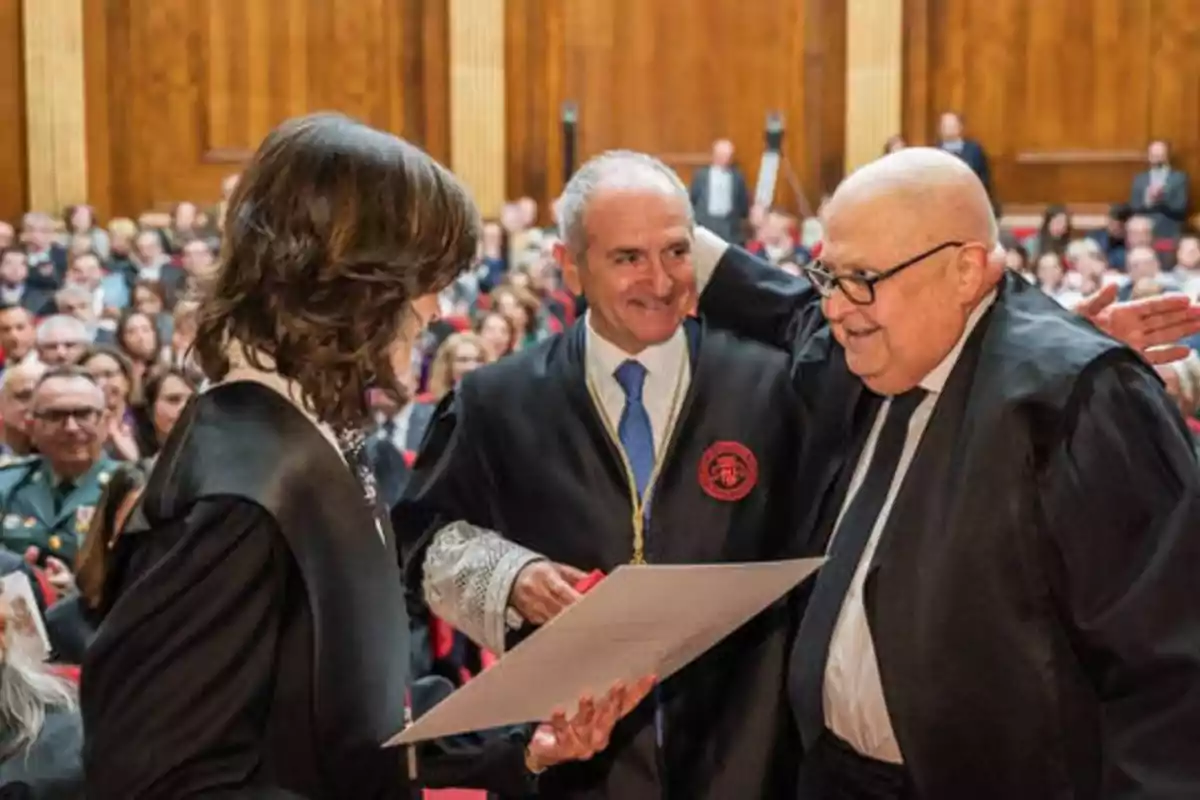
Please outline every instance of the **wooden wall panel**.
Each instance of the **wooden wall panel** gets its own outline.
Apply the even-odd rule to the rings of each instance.
[[[132,214],[184,200],[209,201],[218,198],[220,179],[240,166],[272,127],[289,116],[321,110],[337,110],[414,140],[443,161],[449,156],[446,0],[357,0],[353,3],[323,0],[85,0],[90,180],[90,197],[103,214]]]
[[[81,0],[23,0],[23,29],[25,92],[26,160],[28,167],[28,203],[30,207],[56,214],[66,207],[87,200],[86,134],[83,41],[85,36]]]
[[[15,0],[0,1],[0,219],[15,224],[27,209],[27,179],[24,73],[23,65],[22,3]]]
[[[1145,147],[1151,138],[1165,137],[1174,144],[1177,163],[1200,176],[1200,20],[1194,0],[1076,0],[1070,3],[1035,0],[906,0],[905,45],[904,134],[913,143],[932,142],[941,110],[960,110],[971,136],[981,141],[991,155],[995,188],[1002,203],[1104,203],[1127,199],[1131,177],[1143,168]]]
[[[451,164],[455,172],[468,188],[485,217],[497,215],[506,200],[505,135],[505,0],[450,0],[450,38],[449,43],[451,86],[450,94]]]
[[[579,103],[578,163],[609,148],[630,148],[659,155],[688,179],[692,170],[708,161],[713,140],[730,137],[737,149],[737,159],[752,183],[756,180],[767,112],[782,111],[786,127],[784,149],[804,194],[812,205],[841,178],[844,146],[845,0],[755,0],[753,7],[731,0],[507,0],[506,51],[508,182],[510,196],[528,194],[545,203],[562,189],[562,146],[559,117],[563,101]],[[775,200],[794,210],[800,203],[782,175]]]

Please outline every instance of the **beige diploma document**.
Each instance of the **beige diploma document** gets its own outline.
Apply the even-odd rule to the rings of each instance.
[[[449,735],[548,719],[557,708],[571,712],[582,694],[602,695],[616,680],[629,681],[653,674],[661,681],[689,663],[789,591],[819,567],[823,558],[744,564],[620,566],[577,602],[389,741],[386,746],[411,743]]]

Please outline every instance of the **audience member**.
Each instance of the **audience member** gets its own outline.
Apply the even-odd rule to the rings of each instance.
[[[116,464],[103,453],[104,394],[88,374],[77,367],[49,370],[36,386],[29,414],[28,435],[37,455],[21,459],[0,468],[0,508],[3,512],[0,545],[40,565],[51,563],[60,570],[73,563],[83,534],[87,531],[95,505]]]
[[[720,139],[713,143],[710,165],[699,168],[694,174],[689,195],[697,221],[715,231],[729,240],[740,243],[746,239],[746,223],[749,215],[752,198],[744,175],[734,162],[734,144],[726,139]]]
[[[1131,186],[1130,205],[1134,213],[1148,216],[1152,220],[1154,236],[1166,238],[1176,238],[1183,232],[1189,201],[1188,175],[1171,166],[1169,144],[1164,140],[1158,139],[1151,142],[1147,149],[1148,169],[1135,177]]]
[[[58,314],[42,319],[36,330],[36,349],[39,359],[49,367],[59,367],[77,364],[85,349],[93,342],[86,326],[82,321],[73,316]]]

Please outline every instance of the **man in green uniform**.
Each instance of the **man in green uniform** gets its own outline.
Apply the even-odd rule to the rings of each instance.
[[[37,384],[28,416],[28,433],[39,455],[24,458],[0,468],[0,545],[42,565],[53,556],[70,570],[104,487],[116,463],[103,453],[105,404],[102,391],[86,372],[74,367],[50,369]]]

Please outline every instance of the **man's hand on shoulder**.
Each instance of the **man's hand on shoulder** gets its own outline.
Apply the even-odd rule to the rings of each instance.
[[[508,604],[527,621],[536,625],[544,624],[570,605],[579,600],[581,596],[573,587],[586,577],[586,573],[573,567],[545,560],[539,560],[526,565],[518,574],[513,586]]]
[[[1109,285],[1084,300],[1074,310],[1109,335],[1140,352],[1149,363],[1157,365],[1181,360],[1189,355],[1189,348],[1178,343],[1183,339],[1200,332],[1200,307],[1183,294],[1169,294],[1135,301],[1115,302],[1119,291],[1115,285]]]

